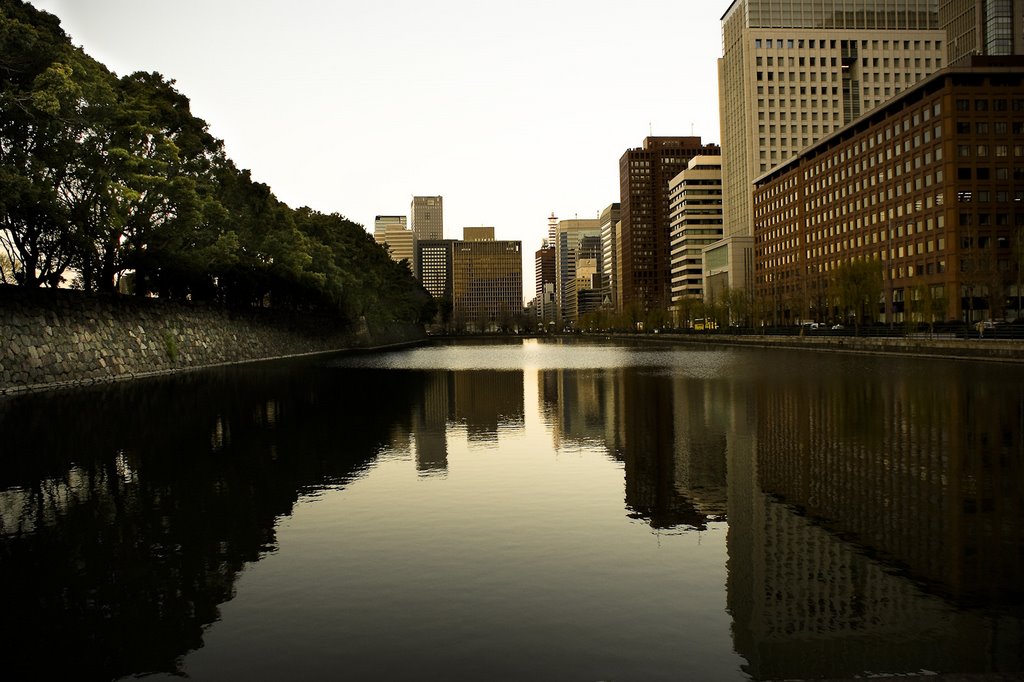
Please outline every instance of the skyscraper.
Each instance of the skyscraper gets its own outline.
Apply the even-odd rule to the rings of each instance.
[[[598,219],[574,219],[560,220],[556,228],[556,252],[555,256],[556,278],[556,301],[558,309],[558,315],[563,317],[571,303],[567,300],[569,284],[575,281],[577,260],[580,254],[581,240],[585,237],[593,237],[599,240],[600,234],[600,224]]]
[[[452,321],[459,327],[485,331],[493,326],[510,324],[523,311],[521,241],[495,240],[493,226],[464,228],[464,240],[422,240],[417,242],[419,268],[417,274],[425,289],[436,299],[450,301]]]
[[[556,289],[556,248],[545,240],[540,249],[535,252],[535,296],[537,315],[544,323],[555,321],[556,313],[555,295]]]
[[[612,308],[617,307],[616,297],[618,261],[616,246],[617,231],[619,227],[621,206],[617,202],[611,204],[601,211],[599,219],[602,251],[601,268],[608,297]]]
[[[406,216],[394,216],[376,215],[374,229],[374,240],[387,249],[391,258],[396,261],[407,260],[411,272],[415,272],[414,265],[414,239],[412,231],[406,227]]]
[[[441,196],[413,196],[410,209],[411,223],[411,228],[417,240],[431,239],[436,240],[443,239],[443,201]]]
[[[633,306],[642,311],[657,309],[667,310],[670,302],[670,250],[669,181],[681,171],[694,156],[720,154],[719,146],[712,144],[702,145],[700,137],[647,137],[642,147],[627,150],[620,159],[620,210],[621,258],[619,262],[621,297],[617,304],[620,309]]]
[[[940,25],[947,32],[948,58],[949,63],[956,63],[973,55],[1002,56],[1024,53],[1024,0],[939,0],[939,15]]]
[[[720,239],[722,234],[721,156],[697,156],[692,159],[686,168],[670,181],[672,298],[674,304],[685,298],[701,299],[706,293],[702,272],[702,249]]]
[[[417,240],[416,245],[416,269],[415,274],[423,286],[433,298],[440,300],[446,298],[451,299],[451,270],[453,245],[457,240]]]
[[[943,66],[945,55],[945,32],[939,29],[938,0],[789,0],[735,0],[722,17],[723,55],[719,61],[719,90],[723,164],[723,216],[725,245],[735,238],[747,246],[752,235],[752,184],[755,179],[814,142],[848,124]],[[751,282],[738,279],[728,282],[731,288],[749,288]],[[737,254],[729,254],[722,262],[743,262]]]
[[[493,227],[464,228],[464,240],[454,242],[451,254],[451,285],[454,319],[459,323],[470,325],[478,331],[485,331],[496,325],[503,326],[509,324],[523,311],[522,296],[522,258],[520,241],[494,240]]]

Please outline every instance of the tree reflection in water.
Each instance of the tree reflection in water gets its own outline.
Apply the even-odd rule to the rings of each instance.
[[[48,394],[29,395],[0,401],[0,430],[4,440],[0,484],[0,583],[5,586],[3,638],[6,670],[43,671],[57,677],[97,679],[151,671],[175,671],[177,659],[186,651],[202,646],[202,628],[218,619],[218,605],[232,597],[235,580],[244,565],[275,549],[275,521],[288,514],[300,495],[326,485],[344,485],[371,461],[395,423],[408,420],[419,375],[397,372],[386,387],[363,379],[359,371],[333,372],[299,363],[280,363]]]
[[[754,679],[852,677],[877,671],[1016,672],[1023,668],[1020,610],[1024,580],[1024,386],[1018,369],[973,363],[758,351],[653,353],[634,347],[560,344],[531,349],[529,369],[516,368],[515,348],[489,345],[477,353],[501,366],[449,369],[452,357],[425,349],[373,365],[276,364],[0,401],[0,579],[6,587],[4,639],[10,669],[40,666],[66,677],[113,677],[155,671],[177,672],[186,653],[199,647],[246,564],[276,550],[275,527],[304,495],[347,484],[370,469],[380,452],[415,452],[416,480],[445,478],[451,459],[488,452],[472,463],[482,477],[493,477],[498,461],[513,472],[516,453],[502,448],[522,436],[543,460],[569,448],[621,466],[623,498],[611,504],[611,514],[642,521],[576,548],[586,560],[567,571],[588,595],[621,596],[620,609],[635,601],[628,585],[585,584],[586,568],[637,563],[619,551],[641,533],[682,535],[728,527],[725,565],[709,579],[726,588],[719,615],[729,612],[732,640],[723,647],[746,662],[742,675]],[[663,660],[653,661],[645,627],[686,640],[692,624],[673,621],[685,604],[666,602],[661,612],[630,621],[640,648],[613,653],[622,670],[661,670],[683,658],[701,666],[705,649],[683,650],[671,640]],[[427,614],[409,614],[408,652],[428,659],[446,631],[431,618],[444,613],[453,623],[480,615],[447,611],[411,586],[397,585],[390,599],[424,598]],[[577,521],[569,503],[552,496],[535,501],[547,516],[519,518],[515,527],[545,547],[551,518]],[[612,665],[591,650],[587,660],[563,660],[546,650],[551,680],[585,665]],[[628,566],[653,584],[692,568],[686,565],[661,566],[649,555],[650,567]],[[608,608],[590,628],[615,637],[617,610]],[[518,624],[541,641],[560,639],[566,631],[552,632],[541,622]],[[495,554],[480,570],[484,576],[507,568],[506,555]],[[444,527],[420,541],[462,546]],[[508,482],[510,496],[533,501],[537,491]],[[371,515],[407,500],[369,499]],[[338,654],[337,634],[327,629],[324,641]],[[588,509],[607,510],[606,500],[586,499]],[[419,486],[451,495],[457,486]],[[389,614],[372,614],[393,633]],[[359,566],[359,546],[343,547]],[[309,667],[334,665],[327,655]],[[559,604],[569,614],[581,605]]]

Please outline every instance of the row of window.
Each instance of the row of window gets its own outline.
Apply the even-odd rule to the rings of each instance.
[[[1014,158],[1020,158],[1024,157],[1024,144],[1017,144],[1013,145],[1005,144],[997,144],[993,145],[983,144],[970,145],[966,144],[957,145],[958,155],[959,158],[985,158],[991,155],[998,158],[1005,158],[1009,156],[1012,148]]]
[[[995,135],[1000,136],[1006,135],[1010,130],[1015,135],[1020,135],[1024,134],[1024,121],[995,121],[990,124],[988,121],[981,121],[975,122],[974,129],[976,135],[988,135],[990,132]],[[970,134],[972,129],[971,122],[959,121],[956,124],[956,132],[959,134]]]
[[[839,58],[834,56],[817,58],[813,56],[809,57],[779,57],[776,64],[776,59],[771,56],[764,58],[757,56],[754,64],[759,67],[763,66],[794,67],[828,67],[837,68],[841,66]],[[866,68],[881,68],[888,69],[911,68],[933,70],[933,58],[916,56],[912,58],[865,57],[861,58],[861,67]],[[941,68],[941,58],[934,58],[935,68]]]
[[[955,102],[955,107],[956,111],[964,112],[971,111],[973,106],[973,110],[977,112],[996,111],[1024,111],[1024,98],[1017,98],[1011,99],[1003,97],[987,98],[979,98],[972,99],[966,98],[957,98]]]
[[[754,38],[755,49],[826,49],[833,50],[837,49],[837,40],[778,38]],[[911,50],[915,52],[937,50],[942,50],[942,40],[862,40],[858,42],[861,50]],[[845,50],[856,49],[858,41],[851,41],[843,40],[838,42],[840,47]]]

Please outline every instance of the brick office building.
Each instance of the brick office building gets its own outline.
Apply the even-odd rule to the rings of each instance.
[[[829,321],[846,316],[836,305],[834,285],[837,269],[854,260],[877,261],[883,280],[878,308],[867,312],[878,321],[977,320],[1018,316],[1018,274],[1024,251],[1024,71],[1024,61],[1016,57],[978,58],[966,65],[947,68],[907,90],[880,107],[815,144],[754,182],[755,289],[762,322]]]

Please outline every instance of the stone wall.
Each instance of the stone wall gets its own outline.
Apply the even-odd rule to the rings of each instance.
[[[0,285],[0,393],[122,379],[211,366],[342,350],[360,346],[380,345],[417,339],[421,332],[413,328],[352,332],[342,329],[334,317],[283,316],[269,311],[255,311],[246,315],[230,315],[220,308],[204,305],[176,304],[150,299],[94,295],[62,290],[32,290]]]
[[[914,357],[942,357],[946,358],[1024,363],[1024,344],[1019,340],[987,338],[945,338],[940,335],[921,334],[909,337],[800,336],[727,335],[715,333],[705,335],[697,334],[649,334],[642,337],[644,341],[696,345],[711,347],[736,346],[855,353],[900,355]],[[610,335],[609,338],[638,339],[637,335]]]

